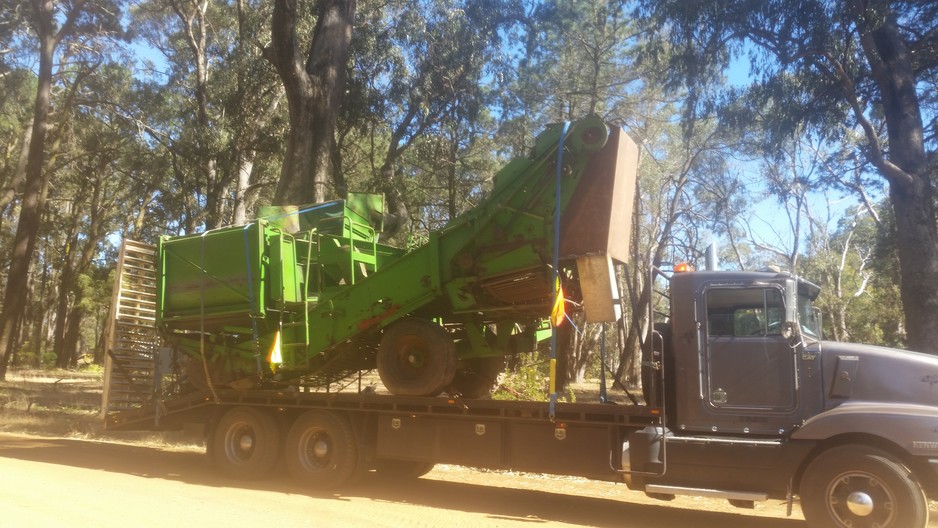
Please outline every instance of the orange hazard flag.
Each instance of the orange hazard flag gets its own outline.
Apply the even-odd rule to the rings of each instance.
[[[267,360],[270,365],[272,371],[276,372],[277,368],[282,364],[281,344],[280,331],[278,330],[275,335],[274,341],[270,351],[267,357]]]
[[[565,305],[564,295],[559,278],[558,277],[556,284],[555,298],[550,317],[551,326],[557,327],[561,325],[565,318],[565,310],[564,303]]]

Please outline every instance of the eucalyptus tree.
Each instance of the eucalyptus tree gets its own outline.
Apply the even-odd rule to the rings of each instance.
[[[56,168],[56,185],[50,189],[44,222],[47,257],[54,263],[53,276],[59,294],[48,297],[54,300],[55,312],[52,321],[53,350],[60,368],[73,365],[77,356],[82,325],[88,308],[98,300],[86,298],[90,278],[101,273],[94,268],[107,268],[111,263],[95,263],[108,245],[107,237],[122,230],[127,222],[128,205],[140,196],[147,196],[155,175],[150,170],[139,174],[135,170],[136,158],[145,146],[133,123],[125,119],[115,107],[100,102],[127,99],[135,84],[131,71],[125,64],[105,64],[80,87],[75,104],[62,110],[72,113],[72,125],[63,141],[62,154]]]
[[[391,236],[413,221],[423,222],[422,212],[410,210],[429,199],[426,187],[414,184],[429,177],[446,180],[441,189],[456,202],[458,172],[468,167],[466,161],[482,162],[478,145],[495,132],[492,119],[487,110],[491,97],[488,86],[495,58],[506,44],[503,40],[504,32],[516,22],[518,9],[514,0],[455,1],[447,0],[397,1],[388,2],[362,2],[359,7],[359,21],[352,43],[353,62],[348,77],[348,92],[337,131],[338,149],[335,185],[339,195],[352,186],[385,193],[388,204],[384,235]],[[458,211],[451,207],[447,212],[449,216]]]
[[[289,109],[289,128],[283,162],[274,200],[278,204],[295,204],[325,201],[327,184],[332,174],[332,159],[337,118],[345,86],[348,56],[357,5],[356,0],[318,0],[313,8],[312,3],[295,0],[275,0],[271,20],[271,41],[264,51],[266,57],[276,69],[284,87]],[[315,24],[307,38],[304,29],[304,13],[300,11],[301,6],[315,11]],[[303,42],[307,42],[306,51],[302,51]]]
[[[597,115],[612,123],[628,125],[635,117],[636,101],[641,99],[641,72],[635,65],[634,56],[641,30],[627,13],[627,1],[584,0],[568,1],[549,0],[532,4],[524,17],[523,32],[514,37],[520,44],[510,51],[516,55],[517,68],[506,67],[499,73],[507,87],[501,102],[501,109],[505,116],[505,134],[515,155],[523,155],[532,136],[548,123],[574,119],[589,115]]]
[[[537,3],[528,10],[524,34],[518,35],[518,73],[504,73],[509,87],[502,100],[502,109],[507,121],[503,127],[505,139],[517,156],[526,150],[526,137],[548,122],[572,120],[594,113],[627,132],[640,147],[639,183],[631,245],[631,262],[621,273],[624,316],[620,323],[620,350],[615,377],[621,384],[637,384],[642,340],[650,323],[647,316],[652,285],[647,280],[649,269],[673,258],[697,258],[704,221],[699,201],[704,194],[698,189],[724,168],[721,153],[726,149],[726,139],[710,117],[698,116],[698,130],[684,136],[674,124],[677,118],[679,95],[665,93],[652,83],[643,81],[652,74],[636,61],[645,32],[627,12],[628,2],[588,0]],[[561,381],[575,380],[585,372],[601,334],[592,328],[562,354]]]
[[[685,85],[690,93],[688,111],[714,104],[713,100],[698,96],[697,87],[706,86],[735,59],[749,56],[754,82],[733,98],[743,99],[752,112],[736,114],[738,125],[750,120],[744,116],[763,115],[762,123],[779,138],[802,126],[825,138],[846,135],[845,126],[863,139],[862,152],[866,162],[888,184],[890,202],[894,214],[901,281],[901,291],[910,348],[938,353],[938,328],[932,323],[938,312],[938,225],[936,221],[934,180],[936,176],[936,99],[929,94],[938,79],[938,4],[924,0],[870,2],[863,0],[737,1],[695,2],[650,0],[642,2],[641,13],[674,52],[668,52],[665,80],[672,86]],[[651,47],[646,56],[661,58],[660,48]]]
[[[52,102],[53,75],[56,69],[56,54],[64,52],[77,62],[84,58],[93,63],[105,50],[104,41],[112,38],[120,32],[120,5],[110,0],[80,0],[76,2],[57,2],[53,0],[34,0],[27,6],[28,12],[25,18],[38,49],[38,64],[36,96],[33,111],[32,128],[16,234],[14,238],[3,306],[0,316],[0,379],[4,379],[9,360],[16,343],[14,334],[25,307],[28,289],[27,280],[39,233],[47,178],[45,159],[47,131],[50,125],[50,113]],[[66,64],[60,61],[59,70]]]
[[[162,135],[162,147],[168,149],[174,160],[172,168],[178,187],[175,191],[186,199],[185,231],[191,231],[202,225],[211,229],[231,222],[242,223],[247,216],[250,185],[259,183],[254,171],[258,150],[272,151],[272,155],[279,155],[279,146],[263,145],[264,138],[273,136],[268,127],[277,117],[282,91],[272,69],[261,54],[269,10],[265,3],[242,0],[211,2],[207,0],[149,0],[136,4],[133,11],[136,33],[145,44],[161,54],[160,63],[166,70],[144,76],[144,81],[160,94],[159,103],[169,106],[164,112],[140,117]]]
[[[638,384],[643,346],[650,325],[655,324],[649,317],[649,306],[657,311],[666,308],[652,304],[655,284],[649,280],[652,268],[666,270],[674,263],[696,263],[701,260],[708,230],[713,226],[709,211],[719,206],[712,203],[717,197],[712,194],[713,183],[727,172],[726,154],[731,148],[734,138],[726,136],[714,118],[696,118],[690,134],[679,125],[679,105],[653,103],[657,98],[651,96],[645,104],[654,108],[640,108],[639,115],[645,116],[641,126],[633,129],[640,142],[642,153],[640,164],[630,262],[620,274],[625,302],[619,328],[620,355],[614,378],[624,384]]]
[[[442,121],[430,128],[402,158],[401,163],[411,168],[407,184],[404,188],[410,205],[412,227],[419,232],[439,230],[458,215],[477,205],[486,198],[491,188],[492,177],[499,169],[502,161],[494,154],[498,149],[494,138],[496,122],[488,115],[482,114],[474,116],[471,120],[460,117],[458,107],[452,110]]]
[[[0,90],[6,95],[0,102],[0,140],[3,150],[0,156],[0,216],[13,201],[16,194],[22,192],[22,185],[25,180],[30,141],[32,137],[32,117],[30,96],[35,96],[36,88],[35,77],[27,69],[17,68],[5,73],[0,79]]]

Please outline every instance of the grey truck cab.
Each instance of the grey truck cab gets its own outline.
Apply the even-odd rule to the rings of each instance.
[[[623,458],[629,486],[661,498],[682,494],[723,496],[744,506],[760,499],[800,497],[805,517],[812,526],[854,526],[925,527],[928,519],[927,494],[935,498],[938,466],[938,357],[889,348],[823,341],[819,319],[812,305],[820,290],[815,284],[785,273],[700,271],[673,274],[670,279],[670,319],[655,326],[654,348],[645,358],[645,397],[649,404],[663,408],[665,428],[650,428],[631,434]]]

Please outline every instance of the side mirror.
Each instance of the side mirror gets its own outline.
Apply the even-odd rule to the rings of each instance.
[[[796,338],[799,342],[797,328],[797,323],[791,321],[787,321],[782,324],[781,334],[786,340],[792,341]]]

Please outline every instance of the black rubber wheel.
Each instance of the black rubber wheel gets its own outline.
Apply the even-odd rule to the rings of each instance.
[[[215,426],[209,448],[209,452],[212,460],[220,472],[229,477],[246,480],[256,479],[265,476],[274,468],[279,457],[281,442],[280,428],[274,416],[264,411],[248,407],[235,407],[224,414]]]
[[[387,389],[393,394],[407,396],[435,396],[441,393],[453,380],[456,370],[456,357],[455,346],[452,340],[442,327],[430,321],[416,318],[406,318],[395,323],[385,330],[377,354],[377,366],[380,378]]]
[[[318,489],[332,489],[346,484],[355,473],[358,463],[358,451],[351,425],[345,418],[326,411],[309,411],[303,415],[292,425],[286,439],[285,460],[289,471],[296,481],[305,486]]]
[[[451,385],[453,389],[463,397],[471,399],[481,399],[490,396],[498,381],[498,376],[505,370],[505,359],[503,355],[486,357],[463,359],[460,367],[457,371]]]
[[[928,506],[923,490],[909,470],[891,455],[881,450],[859,445],[849,445],[832,449],[819,455],[809,466],[803,476],[800,491],[802,510],[811,528],[924,528],[928,522]]]
[[[422,477],[431,471],[435,465],[433,462],[386,459],[375,459],[374,469],[379,476],[384,479],[414,479]]]

